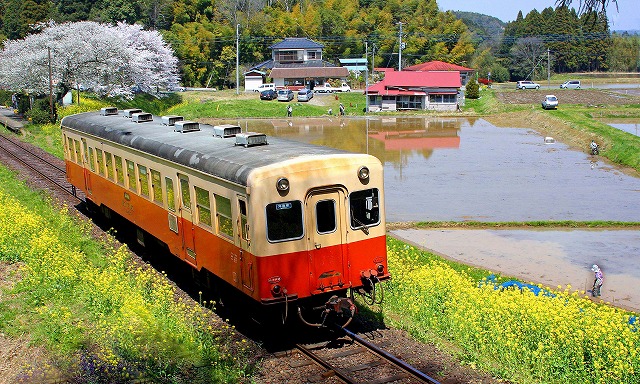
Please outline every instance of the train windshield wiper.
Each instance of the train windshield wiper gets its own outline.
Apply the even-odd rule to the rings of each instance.
[[[356,218],[352,211],[352,218],[356,223],[356,224],[360,225],[360,229],[367,235],[369,235],[369,227],[365,224]]]

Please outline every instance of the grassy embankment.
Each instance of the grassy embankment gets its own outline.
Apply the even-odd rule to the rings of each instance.
[[[23,367],[20,380],[27,382],[47,381],[54,377],[64,377],[79,382],[123,382],[139,377],[149,378],[156,382],[237,382],[250,373],[248,344],[235,335],[231,327],[210,317],[208,310],[176,296],[175,287],[161,274],[134,261],[125,248],[115,249],[91,239],[89,223],[71,216],[66,209],[56,209],[39,193],[31,191],[4,167],[0,168],[0,265],[6,274],[0,277],[0,329],[3,337],[26,338],[32,345],[45,346],[49,356],[37,365]]]

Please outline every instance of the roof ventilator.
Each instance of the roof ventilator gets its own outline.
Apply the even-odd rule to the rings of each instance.
[[[239,126],[235,125],[228,124],[224,124],[222,125],[218,125],[214,126],[214,137],[222,137],[224,138],[236,136],[237,134],[241,133],[241,129]]]
[[[132,121],[139,123],[153,121],[153,115],[150,113],[146,113],[142,112],[140,113],[133,113],[132,116]]]
[[[199,123],[192,121],[186,121],[182,120],[184,121],[179,121],[175,122],[174,127],[174,131],[176,132],[185,133],[189,132],[200,131]]]
[[[176,115],[165,115],[167,116],[162,116],[162,124],[165,125],[170,126],[174,126],[176,122],[185,120],[184,119],[184,117]]]
[[[140,109],[123,109],[122,112],[123,116],[127,118],[132,118],[132,115],[135,113],[139,113],[144,112]]]
[[[118,109],[115,107],[103,107],[105,108],[101,108],[100,114],[103,116],[116,115],[118,114]]]
[[[268,145],[266,134],[254,132],[246,132],[242,133],[236,134],[236,141],[235,145],[241,145],[245,147],[261,145]]]

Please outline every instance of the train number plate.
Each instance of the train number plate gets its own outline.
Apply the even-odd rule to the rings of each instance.
[[[280,210],[291,209],[292,207],[292,203],[288,202],[284,203],[277,203],[276,206],[276,210]]]

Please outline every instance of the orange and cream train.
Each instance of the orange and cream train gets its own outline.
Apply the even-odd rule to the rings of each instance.
[[[382,165],[375,157],[270,137],[258,133],[242,132],[240,127],[231,125],[212,126],[184,120],[178,116],[156,116],[133,109],[119,111],[115,108],[104,108],[100,111],[67,116],[61,121],[67,177],[71,184],[85,192],[88,204],[98,206],[107,214],[115,212],[135,226],[139,242],[159,241],[174,255],[192,266],[210,284],[214,281],[232,291],[240,292],[262,307],[276,308],[282,313],[289,313],[289,306],[295,306],[302,320],[317,326],[319,321],[305,320],[303,313],[314,308],[325,314],[332,311],[353,314],[355,307],[348,292],[371,293],[379,282],[390,278],[386,254],[383,178]]]

